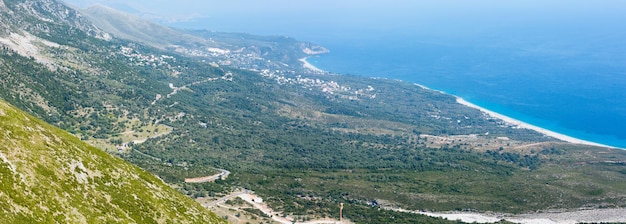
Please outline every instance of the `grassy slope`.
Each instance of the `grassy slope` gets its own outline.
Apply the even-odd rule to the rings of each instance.
[[[127,223],[218,223],[223,221],[188,198],[181,195],[153,175],[95,148],[91,147],[65,132],[24,113],[0,100],[0,129],[3,133],[0,137],[0,180],[0,219],[8,223],[104,223],[108,222]]]

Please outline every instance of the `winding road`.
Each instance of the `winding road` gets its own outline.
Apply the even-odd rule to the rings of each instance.
[[[218,179],[225,180],[228,176],[230,173],[230,171],[222,169],[215,169],[221,172],[220,173],[214,175],[202,177],[192,178],[186,178],[185,181],[187,183],[201,183],[212,182]]]

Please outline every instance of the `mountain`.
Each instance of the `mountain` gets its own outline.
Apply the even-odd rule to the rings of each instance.
[[[134,41],[148,44],[155,47],[164,48],[174,44],[187,46],[200,45],[205,45],[210,41],[191,35],[187,35],[171,28],[162,26],[139,18],[137,16],[119,11],[101,4],[96,4],[82,11],[84,15],[98,27],[117,37]]]
[[[0,195],[2,204],[1,220],[8,223],[39,223],[43,222],[72,223],[116,222],[139,223],[161,223],[166,222],[193,223],[222,222],[214,214],[179,193],[151,174],[84,143],[64,131],[53,127],[1,101],[0,106],[0,129],[3,134],[0,138],[2,163],[2,187]],[[90,85],[82,81],[91,77],[75,77],[81,75],[74,67],[83,68],[89,67],[86,45],[111,40],[109,35],[94,26],[74,11],[55,1],[0,1],[1,17],[3,28],[0,40],[2,44],[0,62],[2,81],[2,98],[16,102],[31,113],[52,121],[62,122],[58,118],[66,113],[75,99],[82,99],[79,84]],[[79,56],[81,51],[85,57],[74,60],[64,60],[68,57]]]
[[[160,49],[166,49],[189,56],[207,58],[213,60],[218,64],[248,69],[285,69],[290,64],[298,64],[300,59],[304,57],[328,52],[327,48],[311,43],[299,41],[292,38],[281,36],[266,37],[239,33],[229,33],[201,30],[180,30],[164,26],[100,4],[97,4],[79,11],[98,27],[116,37],[142,43]],[[298,67],[290,69],[298,69]]]
[[[43,36],[47,38],[54,38],[62,35],[75,34],[86,35],[102,39],[110,39],[109,35],[87,21],[84,17],[74,10],[68,10],[67,6],[57,1],[52,0],[30,1],[11,1],[7,0],[0,3],[0,7],[3,11],[2,22],[3,29],[0,33],[5,35],[16,29],[23,30],[37,36]]]
[[[534,131],[517,127],[458,103],[456,97],[401,81],[334,74],[307,70],[298,59],[327,50],[318,45],[280,36],[263,37],[254,35],[171,29],[146,22],[105,9],[100,17],[85,10],[78,12],[54,1],[4,0],[0,17],[5,28],[0,35],[0,97],[11,104],[76,136],[92,145],[147,170],[188,196],[217,200],[240,188],[250,189],[262,196],[267,204],[287,216],[305,219],[329,217],[337,218],[338,203],[346,204],[346,217],[357,223],[418,222],[417,215],[381,209],[390,207],[417,210],[463,210],[519,213],[536,210],[623,207],[626,196],[626,153],[620,150],[562,142]],[[184,183],[185,179],[214,175],[216,168],[231,171],[227,179],[209,183]],[[194,36],[189,43],[176,43],[171,37]],[[159,30],[178,33],[165,36]],[[116,25],[99,27],[99,23]]]
[[[136,223],[217,223],[222,221],[197,203],[175,191],[153,175],[89,145],[63,131],[25,113],[1,100],[0,103],[0,130],[4,133],[0,137],[0,184],[0,219],[7,223],[105,223],[109,222]]]

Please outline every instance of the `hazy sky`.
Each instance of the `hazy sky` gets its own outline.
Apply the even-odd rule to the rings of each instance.
[[[626,19],[626,1],[618,0],[477,0],[468,1],[452,0],[423,1],[419,0],[326,0],[306,1],[284,0],[136,0],[64,0],[80,7],[86,7],[97,2],[152,18],[157,18],[161,21],[202,21],[202,23],[178,23],[177,25],[220,31],[248,32],[259,34],[275,34],[297,36],[309,36],[313,34],[351,32],[359,33],[368,32],[376,34],[402,30],[410,34],[419,34],[435,36],[459,36],[486,35],[503,30],[510,32],[517,30],[538,29],[585,33],[604,29],[613,32],[623,32],[618,28],[626,28],[622,24]],[[308,35],[303,32],[305,27],[310,27]]]

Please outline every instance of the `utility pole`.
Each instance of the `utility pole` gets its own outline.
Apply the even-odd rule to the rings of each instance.
[[[340,223],[341,224],[342,222],[342,212],[344,204],[345,203],[340,203],[340,221],[339,219]]]

